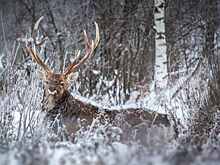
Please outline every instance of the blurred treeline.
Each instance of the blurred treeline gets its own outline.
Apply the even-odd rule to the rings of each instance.
[[[167,63],[169,83],[171,86],[181,77],[190,75],[194,70],[199,62],[200,68],[205,59],[208,64],[203,66],[210,77],[203,76],[201,79],[219,82],[219,60],[218,56],[219,48],[219,36],[220,2],[217,0],[167,0],[159,6],[155,6],[154,0],[55,0],[51,1],[47,0],[0,0],[1,21],[0,34],[0,50],[2,66],[1,71],[1,87],[5,92],[10,91],[10,83],[13,84],[16,79],[7,78],[10,74],[14,75],[16,71],[13,70],[25,69],[29,73],[28,67],[24,69],[22,64],[26,62],[31,57],[25,57],[20,45],[15,39],[31,34],[34,25],[40,16],[44,16],[44,20],[40,27],[41,35],[48,35],[49,41],[45,49],[41,54],[43,59],[47,59],[49,64],[57,71],[62,71],[74,56],[77,49],[84,49],[82,32],[85,28],[90,36],[94,38],[94,20],[98,23],[100,28],[101,42],[94,56],[84,65],[80,69],[78,73],[77,81],[73,81],[73,88],[81,94],[89,97],[93,96],[97,99],[107,98],[113,104],[121,104],[131,99],[138,99],[144,97],[149,91],[150,85],[154,79],[155,57],[155,36],[156,30],[154,22],[154,15],[160,7],[165,7],[165,14],[162,18],[165,22],[165,34],[161,34],[161,37],[166,37],[167,47]],[[13,69],[6,69],[11,66]]]

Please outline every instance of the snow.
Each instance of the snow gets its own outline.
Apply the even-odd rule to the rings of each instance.
[[[10,141],[9,150],[2,153],[0,153],[0,163],[9,165],[32,164],[47,164],[51,165],[70,164],[82,165],[87,164],[98,164],[113,165],[117,164],[124,165],[155,164],[161,165],[170,164],[168,158],[171,153],[175,153],[177,149],[177,141],[171,140],[173,136],[173,132],[172,128],[163,128],[157,129],[153,127],[147,131],[147,144],[143,145],[138,141],[132,141],[125,143],[120,141],[121,129],[117,128],[109,127],[109,125],[99,125],[94,121],[92,125],[87,129],[82,129],[76,133],[76,141],[72,142],[64,140],[60,140],[58,136],[53,134],[48,128],[42,125],[43,114],[40,111],[39,103],[42,95],[42,90],[34,76],[30,85],[23,79],[19,85],[19,88],[15,88],[11,95],[3,98],[0,102],[1,107],[5,107],[0,112],[13,109],[13,127],[12,132],[14,137],[12,139],[8,137]],[[122,105],[111,106],[111,103],[107,97],[103,97],[103,100],[96,101],[95,96],[91,98],[87,98],[80,95],[75,90],[71,93],[75,98],[87,104],[91,104],[100,108],[101,109],[116,110],[123,111],[124,109],[137,108],[142,108],[148,111],[154,111],[166,114],[174,111],[176,116],[180,119],[184,126],[187,125],[185,117],[190,108],[186,108],[183,103],[187,98],[183,91],[179,92],[173,99],[172,97],[176,92],[190,77],[184,76],[175,84],[169,88],[163,89],[159,92],[154,92],[153,83],[150,87],[149,94],[137,101],[134,98],[138,95],[137,91],[133,91],[131,99]],[[194,79],[190,79],[190,82],[194,88],[201,86],[196,80],[199,79],[195,77]],[[20,101],[17,95],[17,91],[23,91],[21,94],[21,99]],[[206,93],[204,90],[204,97]],[[19,124],[20,120],[23,121]]]
[[[164,110],[164,108],[157,104],[155,106],[155,103],[159,102],[156,99],[157,97],[154,92],[153,94],[149,95],[147,99],[141,100],[137,102],[135,101],[131,101],[122,105],[110,106],[106,106],[106,104],[98,103],[98,102],[88,98],[78,95],[77,94],[73,92],[74,93],[71,93],[74,97],[75,98],[87,104],[90,104],[94,106],[99,107],[100,110],[105,109],[111,110],[115,110],[122,111],[128,109],[138,109],[142,108],[147,111],[155,111],[163,114],[167,114],[166,113]]]
[[[97,128],[95,120],[89,130],[81,130],[77,133],[76,142],[72,143],[69,141],[62,141],[47,128],[42,125],[43,114],[40,112],[38,103],[40,98],[40,89],[37,87],[38,81],[33,81],[30,86],[23,89],[15,89],[17,90],[26,91],[20,95],[22,95],[25,102],[21,102],[15,93],[3,99],[0,103],[4,104],[5,110],[9,110],[13,107],[13,127],[12,132],[15,140],[11,139],[10,148],[8,151],[4,151],[4,153],[0,153],[0,160],[1,164],[13,165],[28,164],[47,164],[51,165],[70,164],[82,165],[85,164],[92,164],[96,165],[98,164],[113,165],[117,164],[126,165],[134,165],[143,164],[147,162],[154,164],[166,164],[162,162],[162,156],[154,155],[138,142],[132,141],[128,143],[123,143],[120,141],[121,129],[112,127],[108,125],[99,125]],[[96,102],[96,101],[80,96],[73,92],[74,97],[86,103],[95,105],[102,108],[115,109],[122,109],[142,107],[142,105],[134,102],[119,106],[110,107]],[[149,139],[149,144],[156,139],[160,141],[160,143],[165,145],[167,140],[160,138],[155,138],[152,130],[150,132],[152,140]],[[159,134],[163,137],[168,137],[166,130],[160,129]],[[26,82],[22,82],[27,86]],[[4,112],[2,108],[0,112]],[[13,103],[11,100],[13,97]],[[158,132],[158,130],[154,132]]]
[[[75,141],[71,142],[65,139],[61,140],[59,136],[55,134],[48,128],[44,126],[42,120],[44,114],[40,112],[40,104],[42,97],[42,88],[35,74],[34,74],[30,83],[23,79],[23,74],[19,73],[19,78],[11,94],[1,98],[0,105],[1,106],[0,115],[10,111],[13,114],[12,129],[7,124],[4,128],[7,133],[4,138],[10,144],[6,144],[9,148],[0,153],[0,160],[1,164],[13,165],[28,164],[47,164],[51,165],[68,164],[74,164],[78,165],[91,164],[98,165],[96,164],[113,165],[117,164],[124,165],[155,164],[161,165],[164,164],[170,164],[170,153],[176,153],[178,147],[177,142],[173,137],[174,131],[170,128],[162,128],[158,129],[154,127],[147,129],[146,144],[144,145],[137,141],[122,142],[120,139],[122,133],[122,129],[108,125],[97,125],[95,120],[89,128],[82,129],[77,132]],[[173,113],[180,121],[183,126],[187,127],[187,114],[192,111],[192,107],[187,107],[184,102],[187,102],[187,97],[184,90],[177,92],[180,88],[187,88],[186,84],[190,83],[190,95],[201,98],[207,95],[206,89],[199,93],[196,91],[202,87],[200,81],[199,74],[192,79],[188,76],[183,76],[175,83],[173,83],[171,87],[163,88],[155,92],[154,87],[155,81],[150,86],[149,92],[144,94],[139,100],[135,100],[141,92],[137,90],[133,91],[129,100],[124,104],[118,104],[113,99],[106,95],[97,101],[97,94],[90,98],[81,96],[76,90],[80,87],[80,83],[76,83],[76,89],[70,93],[77,99],[85,103],[99,107],[100,110],[105,109],[122,111],[126,109],[137,109],[141,108],[147,111],[154,111],[165,114]],[[107,87],[112,85],[116,79],[103,81]],[[91,70],[95,74],[99,74],[99,71]],[[188,71],[193,73],[195,67]],[[77,77],[77,72],[73,76]],[[137,130],[133,130],[134,135]],[[5,142],[0,140],[0,144]],[[19,92],[20,98],[17,97]],[[120,88],[116,90],[119,92]],[[0,120],[0,127],[2,122]],[[184,72],[184,69],[180,72]],[[119,82],[117,82],[119,87]]]

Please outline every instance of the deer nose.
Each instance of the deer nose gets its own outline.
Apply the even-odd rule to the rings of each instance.
[[[57,92],[56,88],[52,87],[48,88],[48,91],[49,95],[55,95]]]

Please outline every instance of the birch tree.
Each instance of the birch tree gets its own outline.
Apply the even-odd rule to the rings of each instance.
[[[155,0],[154,3],[155,7],[154,14],[155,28],[156,32],[155,43],[156,48],[155,53],[155,74],[154,80],[155,78],[155,84],[156,90],[158,89],[165,88],[167,84],[167,60],[166,47],[165,28],[165,0]]]

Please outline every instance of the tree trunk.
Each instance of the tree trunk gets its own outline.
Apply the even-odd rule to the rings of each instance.
[[[156,90],[158,89],[165,88],[167,84],[167,60],[166,47],[165,28],[165,20],[164,22],[165,16],[165,0],[155,0],[155,7],[154,14],[155,24],[156,36],[155,43],[156,47],[155,60],[155,84]]]

